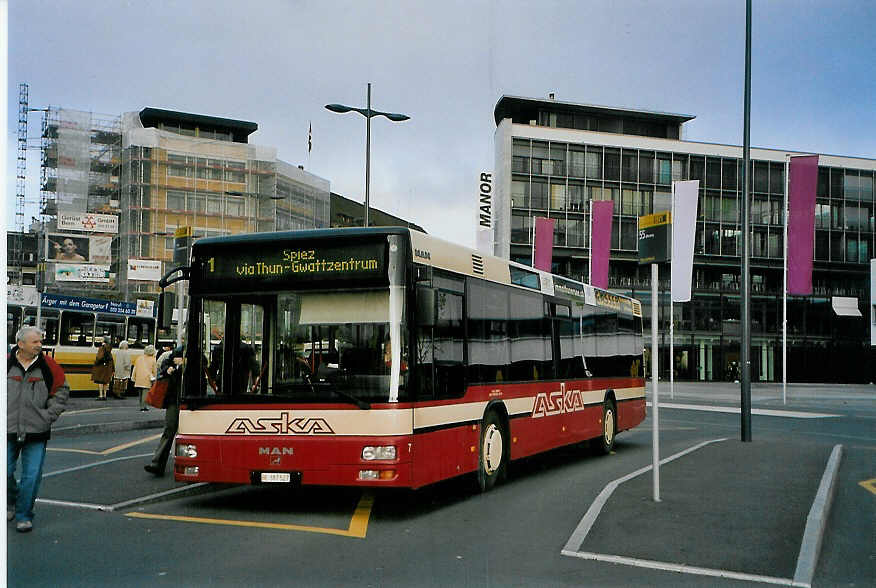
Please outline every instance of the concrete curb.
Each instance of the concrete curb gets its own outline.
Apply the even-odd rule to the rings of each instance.
[[[820,483],[819,488],[808,515],[793,581],[795,586],[811,586],[817,565],[823,538],[836,488],[836,483],[843,452],[843,445],[836,445],[833,449]]]

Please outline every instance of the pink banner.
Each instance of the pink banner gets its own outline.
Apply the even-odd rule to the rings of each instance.
[[[788,294],[807,295],[812,293],[813,248],[814,244],[814,219],[818,170],[818,155],[791,157],[789,168],[789,197],[787,258],[788,270]]]
[[[613,208],[613,201],[591,201],[591,231],[590,248],[591,252],[590,269],[590,283],[594,286],[601,288],[608,288],[608,277],[610,245]]]
[[[535,217],[535,230],[533,250],[533,267],[547,272],[551,272],[552,264],[552,259],[553,237],[555,220],[541,217]]]

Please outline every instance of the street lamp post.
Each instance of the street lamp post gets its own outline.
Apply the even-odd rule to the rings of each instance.
[[[394,122],[401,122],[409,119],[409,116],[402,114],[385,112],[372,110],[371,105],[371,83],[367,83],[367,104],[366,108],[359,108],[351,107],[339,104],[328,104],[324,107],[332,112],[341,113],[345,113],[354,111],[362,115],[366,118],[366,174],[365,197],[365,207],[364,226],[369,227],[370,189],[370,138],[371,118],[375,116],[383,116]]]

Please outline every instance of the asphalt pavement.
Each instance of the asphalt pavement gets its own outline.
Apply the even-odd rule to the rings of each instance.
[[[662,455],[659,470],[659,501],[655,499],[655,478],[650,466],[608,483],[572,533],[561,553],[566,556],[655,569],[775,584],[811,586],[827,521],[842,455],[842,446],[804,446],[800,443],[756,441],[744,443],[736,439],[715,439],[694,445],[674,455]],[[164,410],[139,411],[136,397],[98,401],[93,398],[71,398],[66,411],[53,428],[53,436],[138,429],[162,429]],[[738,392],[738,384],[679,383],[675,402],[728,404]],[[781,401],[781,387],[772,385],[753,388],[753,408],[776,408],[777,398]],[[797,385],[790,390],[801,401],[815,389]],[[660,382],[661,403],[668,402],[668,383]],[[165,485],[174,486],[169,466]],[[856,390],[846,389],[842,393],[854,395]]]

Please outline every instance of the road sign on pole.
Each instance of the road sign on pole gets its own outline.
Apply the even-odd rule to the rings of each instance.
[[[660,263],[670,261],[671,257],[671,227],[672,217],[669,211],[638,217],[638,255],[640,264]]]

